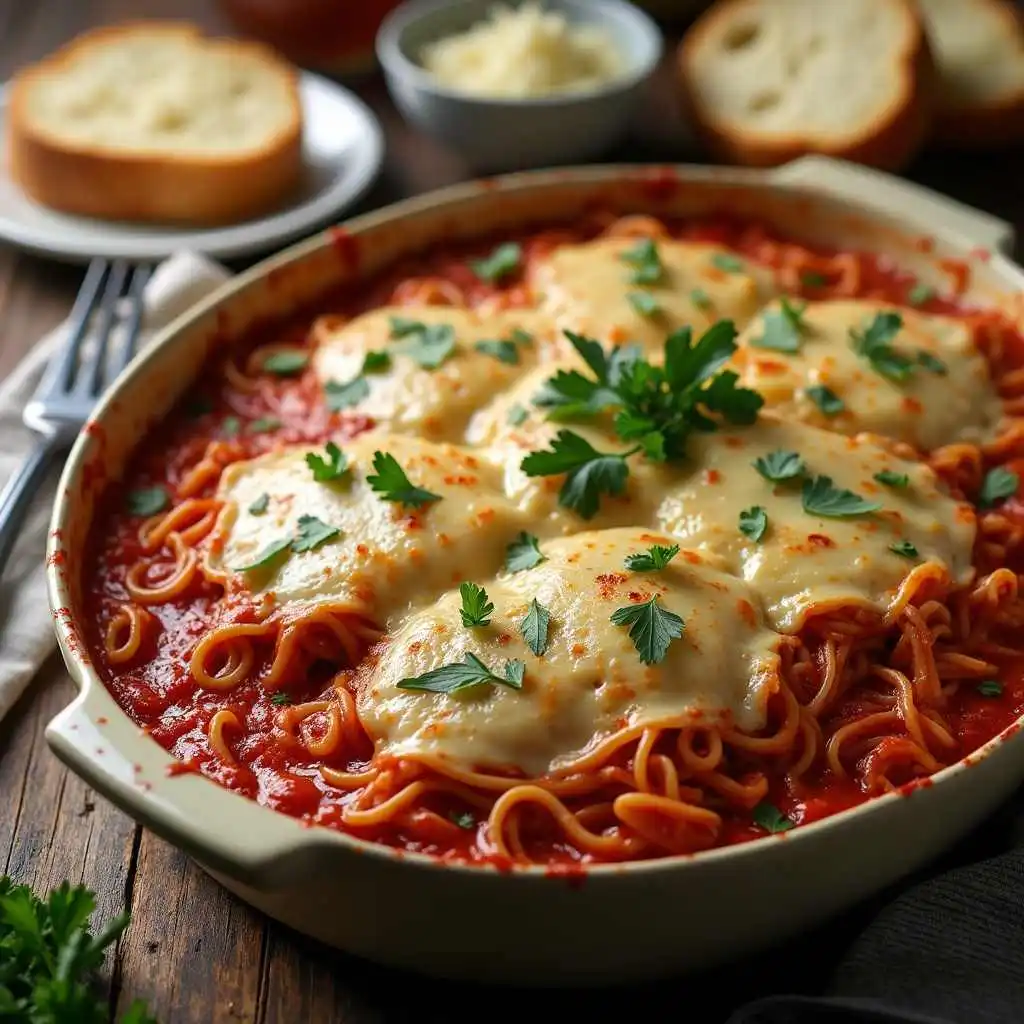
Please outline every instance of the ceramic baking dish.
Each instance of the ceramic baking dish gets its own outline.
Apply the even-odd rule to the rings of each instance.
[[[453,866],[359,841],[329,829],[305,826],[194,774],[168,774],[173,759],[121,712],[92,667],[78,626],[84,542],[101,489],[120,474],[134,444],[188,388],[213,346],[228,344],[255,320],[285,310],[343,282],[358,280],[436,241],[567,219],[601,203],[628,212],[687,216],[722,211],[764,220],[799,239],[885,252],[932,284],[944,283],[944,260],[964,261],[970,271],[967,298],[1002,305],[1021,319],[1024,273],[1003,254],[1013,242],[1008,224],[887,176],[816,157],[768,172],[696,167],[606,167],[521,174],[462,185],[372,213],[301,243],[234,279],[170,326],[109,391],[69,457],[55,507],[47,562],[49,593],[60,646],[80,693],[47,728],[47,741],[63,762],[121,809],[182,849],[241,898],[296,929],[355,954],[436,975],[533,984],[622,981],[698,968],[780,940],[914,870],[982,819],[1024,779],[1024,738],[1012,727],[969,757],[905,793],[895,793],[787,834],[691,856],[597,868],[568,878],[534,867],[510,870]]]

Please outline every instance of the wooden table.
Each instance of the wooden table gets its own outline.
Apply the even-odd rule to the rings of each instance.
[[[203,874],[180,853],[132,822],[59,765],[42,740],[45,724],[72,697],[72,685],[55,655],[0,727],[0,870],[43,891],[67,878],[96,889],[103,919],[130,908],[134,922],[109,960],[105,978],[112,1010],[119,1011],[141,995],[161,1021],[343,1022],[353,1024],[415,1020],[475,1021],[495,1006],[518,1016],[613,1014],[618,1017],[654,1008],[675,1015],[705,992],[712,1010],[697,1020],[724,1020],[731,1007],[754,995],[789,989],[812,991],[842,943],[871,909],[862,909],[799,943],[737,968],[696,979],[598,995],[569,993],[535,996],[427,982],[370,966],[309,942],[246,907]],[[64,317],[74,297],[80,272],[0,247],[0,378],[8,372],[39,337]],[[79,0],[75,3],[0,1],[0,78],[87,27],[139,15],[144,6],[127,0]],[[910,172],[913,178],[1013,221],[1024,232],[1024,152],[977,156],[926,154]],[[388,161],[381,179],[363,206],[371,207],[467,177],[459,161],[408,130],[391,106],[381,82],[371,78],[355,86],[382,119],[388,138]],[[625,160],[693,160],[677,120],[667,67],[632,143],[614,157]],[[152,16],[191,16],[212,28],[224,29],[210,5],[197,0],[151,0],[143,9]],[[473,922],[467,922],[467,942],[472,942]]]

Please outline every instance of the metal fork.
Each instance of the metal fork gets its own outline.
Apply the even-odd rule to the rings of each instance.
[[[24,424],[38,436],[34,448],[0,493],[0,574],[5,567],[17,535],[33,497],[57,456],[66,453],[88,418],[100,394],[133,357],[141,324],[143,291],[152,269],[149,265],[132,265],[122,260],[95,259],[91,261],[69,317],[69,332],[66,342],[53,357],[23,414]],[[121,345],[115,350],[110,343],[116,328],[123,324],[125,329]],[[92,337],[93,345],[84,344]]]

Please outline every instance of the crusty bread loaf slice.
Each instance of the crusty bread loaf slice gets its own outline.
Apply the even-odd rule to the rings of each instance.
[[[301,171],[302,118],[295,70],[260,45],[204,38],[195,27],[177,23],[135,23],[86,33],[50,57],[15,76],[11,87],[7,141],[12,175],[27,194],[46,206],[77,214],[116,220],[217,225],[261,215],[280,205],[297,184]]]
[[[912,157],[928,133],[934,102],[934,72],[923,24],[912,0],[718,0],[686,33],[678,54],[684,102],[696,131],[717,159],[757,166],[775,165],[806,153],[822,153],[888,169],[898,169]]]
[[[940,97],[935,136],[947,142],[965,146],[1024,142],[1024,13],[1012,2],[1001,0],[919,0],[939,73]]]

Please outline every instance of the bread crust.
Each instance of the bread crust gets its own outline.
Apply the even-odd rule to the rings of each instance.
[[[47,58],[17,74],[11,84],[6,138],[11,177],[31,198],[48,207],[68,213],[110,220],[202,226],[216,226],[261,216],[279,207],[298,184],[302,167],[302,117],[296,71],[263,45],[205,38],[196,27],[182,23],[137,22],[87,32]],[[81,51],[139,32],[164,33],[251,56],[288,80],[292,111],[289,123],[260,149],[235,156],[229,154],[172,156],[150,152],[72,145],[33,126],[27,111],[28,96],[38,77],[57,73]]]
[[[817,140],[813,135],[794,132],[784,136],[763,137],[716,123],[715,116],[700,103],[700,86],[693,73],[694,56],[717,27],[717,21],[730,19],[743,0],[718,0],[690,29],[678,48],[676,65],[684,109],[696,134],[714,157],[725,162],[755,167],[773,167],[807,154],[820,154],[892,171],[901,170],[916,155],[930,134],[938,99],[937,71],[923,23],[913,0],[885,0],[900,9],[906,24],[907,43],[895,73],[899,90],[885,116],[877,119],[867,131],[854,133],[845,139]]]

